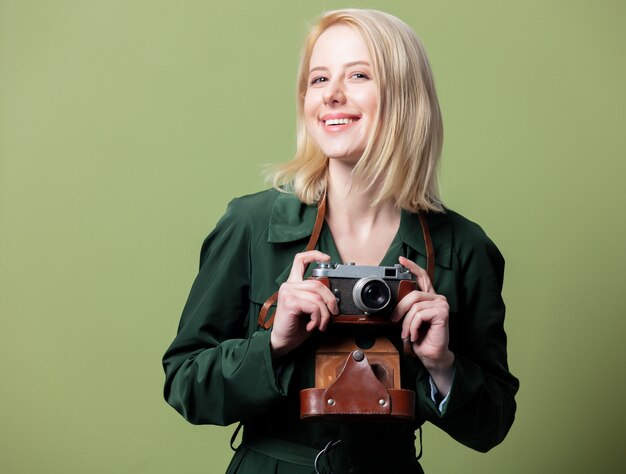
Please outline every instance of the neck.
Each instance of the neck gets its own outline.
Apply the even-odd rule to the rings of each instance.
[[[385,201],[374,206],[369,205],[373,198],[373,191],[367,191],[353,185],[353,166],[332,160],[329,165],[327,192],[327,210],[326,219],[330,226],[359,231],[366,230],[378,225],[396,225],[399,221],[400,211],[392,200]]]

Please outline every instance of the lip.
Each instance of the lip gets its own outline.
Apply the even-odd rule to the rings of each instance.
[[[357,124],[362,117],[362,116],[357,114],[343,113],[334,113],[330,114],[326,114],[321,116],[319,120],[320,124],[325,131],[331,132],[342,131],[353,126]],[[350,123],[344,124],[339,124],[327,125],[326,122],[330,120],[337,120],[339,119],[347,119],[354,120]]]
[[[357,114],[341,113],[334,113],[330,114],[326,114],[320,117],[320,121],[324,122],[328,120],[337,119],[353,119],[357,120],[361,118],[361,115]]]

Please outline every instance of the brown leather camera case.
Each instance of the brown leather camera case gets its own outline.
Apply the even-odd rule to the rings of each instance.
[[[316,352],[315,388],[305,389],[300,392],[301,412],[301,419],[335,418],[361,420],[383,419],[387,421],[410,421],[414,420],[415,392],[400,388],[400,373],[399,354],[391,342],[385,337],[377,337],[372,347],[365,349],[359,347],[354,338],[328,339]]]

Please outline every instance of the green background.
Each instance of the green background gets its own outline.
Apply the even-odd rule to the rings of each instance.
[[[294,102],[297,55],[308,24],[324,9],[352,6],[383,8],[407,21],[423,40],[431,58],[443,111],[446,133],[441,184],[446,204],[482,225],[507,258],[505,292],[511,369],[521,380],[517,420],[504,443],[486,455],[470,451],[430,425],[425,427],[423,464],[428,473],[622,473],[626,394],[623,345],[626,322],[624,307],[625,221],[626,93],[626,8],[623,0],[581,1],[276,1],[0,0],[0,472],[5,473],[222,473],[231,455],[227,442],[234,428],[190,426],[163,401],[160,358],[174,335],[186,296],[197,269],[199,246],[232,197],[262,189],[261,165],[289,159],[294,151]]]

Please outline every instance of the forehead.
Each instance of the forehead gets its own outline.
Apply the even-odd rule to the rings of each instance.
[[[335,63],[342,64],[359,61],[360,62],[370,62],[367,47],[361,35],[354,29],[348,25],[338,24],[327,28],[318,38],[313,48],[310,60],[310,68],[328,66]]]

